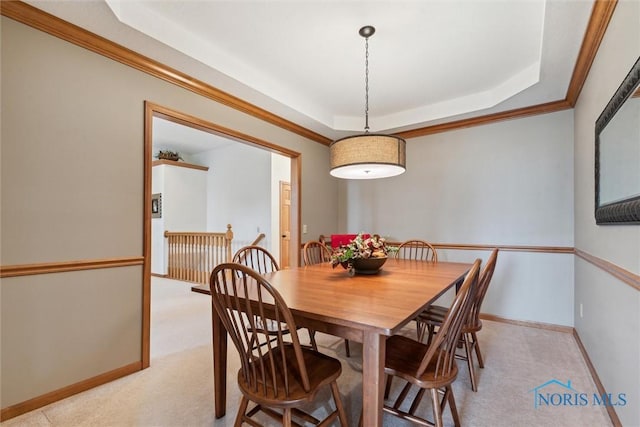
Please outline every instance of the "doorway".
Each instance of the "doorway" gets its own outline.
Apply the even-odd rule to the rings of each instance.
[[[290,187],[290,239],[288,243],[289,263],[298,264],[298,250],[291,250],[300,246],[300,232],[299,228],[300,208],[300,170],[301,158],[299,153],[256,138],[235,131],[195,117],[145,101],[145,169],[144,184],[145,190],[144,213],[144,256],[143,305],[142,358],[143,369],[150,365],[151,293],[151,277],[152,231],[151,209],[152,193],[152,173],[154,149],[153,122],[155,118],[181,125],[223,138],[231,144],[241,144],[245,148],[251,148],[281,155],[289,159],[290,169],[289,175]],[[277,242],[280,248],[279,230],[271,230],[272,240]]]
[[[280,181],[279,200],[279,227],[280,249],[280,268],[285,269],[290,267],[290,244],[291,236],[290,232],[291,224],[290,218],[291,200],[291,184],[288,182]]]

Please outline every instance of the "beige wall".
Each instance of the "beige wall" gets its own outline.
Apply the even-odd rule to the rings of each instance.
[[[622,0],[618,4],[596,57],[575,109],[575,236],[576,248],[622,267],[635,274],[640,274],[640,225],[599,226],[595,224],[594,213],[594,123],[640,54],[640,1]],[[580,258],[575,259],[575,326],[607,391],[614,394],[627,393],[629,403],[625,406],[615,408],[623,425],[634,426],[640,425],[640,292]],[[579,311],[579,305],[583,304],[583,317]]]
[[[60,262],[95,259],[143,256],[143,102],[147,100],[259,138],[302,153],[303,221],[318,224],[323,230],[336,228],[336,182],[328,177],[328,149],[323,146],[73,45],[3,17],[2,22],[2,90],[1,229],[2,265]],[[40,275],[3,279],[1,286],[2,408],[18,403],[141,360],[142,266]]]
[[[573,247],[573,111],[565,111],[500,122],[412,139],[407,142],[407,172],[391,179],[344,182],[341,202],[345,204],[348,215],[345,222],[345,231],[379,233],[396,240],[418,238],[440,243],[549,246]],[[565,253],[503,252],[499,256],[494,277],[483,306],[483,312],[510,319],[573,326],[573,255]],[[439,259],[471,262],[477,257],[488,258],[488,251],[439,250]]]

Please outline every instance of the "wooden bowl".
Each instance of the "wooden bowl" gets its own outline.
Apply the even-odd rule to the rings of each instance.
[[[387,257],[371,257],[369,258],[362,258],[354,259],[352,264],[356,274],[377,274],[381,268],[387,260]]]

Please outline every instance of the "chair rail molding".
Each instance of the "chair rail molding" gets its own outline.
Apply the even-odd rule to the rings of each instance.
[[[0,266],[0,278],[63,272],[99,269],[121,267],[139,265],[143,265],[144,261],[144,257],[130,257],[128,258],[96,259],[33,264],[24,264]]]
[[[637,290],[640,291],[640,276],[632,272],[612,263],[601,258],[588,253],[580,249],[576,248],[575,250],[576,256],[590,263],[613,276]]]

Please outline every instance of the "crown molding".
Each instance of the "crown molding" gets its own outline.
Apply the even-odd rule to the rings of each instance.
[[[329,145],[330,139],[232,95],[166,65],[131,50],[125,47],[43,11],[23,2],[11,0],[0,2],[0,13],[4,16],[99,54],[210,99],[294,133],[325,145]]]
[[[465,119],[434,125],[397,133],[396,135],[402,138],[407,139],[438,133],[481,125],[489,124],[495,122],[560,111],[572,108],[566,100],[559,100],[552,102],[516,109]]]
[[[87,49],[230,107],[314,141],[329,146],[331,139],[294,123],[170,67],[144,56],[102,37],[20,1],[13,0],[0,2],[0,11],[2,15]],[[617,4],[617,0],[595,0],[590,18],[567,92],[565,99],[512,110],[415,129],[396,134],[406,139],[506,120],[570,109],[574,107]]]
[[[592,64],[617,4],[617,0],[596,0],[593,6],[591,15],[574,69],[565,100],[573,107],[576,103],[589,72]]]

